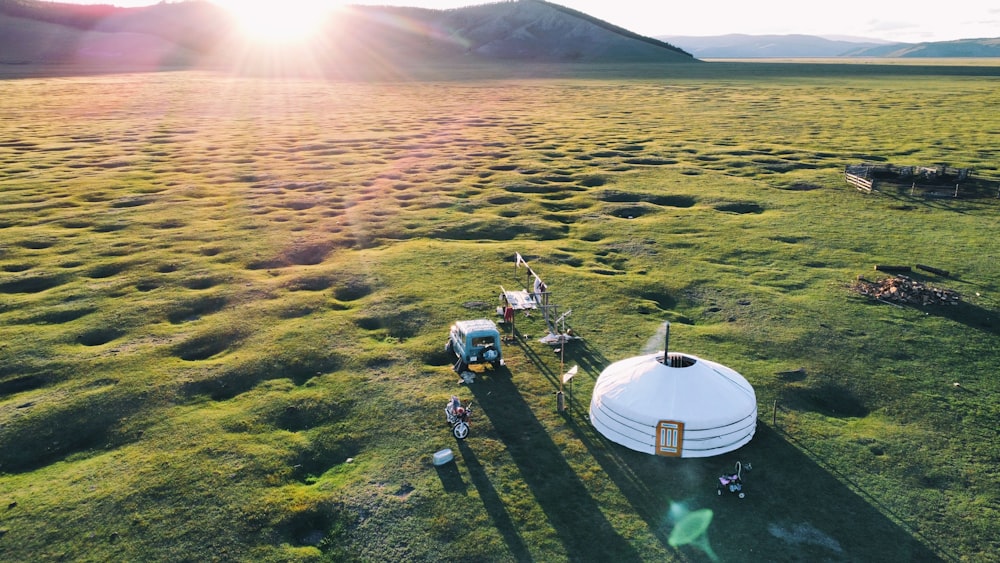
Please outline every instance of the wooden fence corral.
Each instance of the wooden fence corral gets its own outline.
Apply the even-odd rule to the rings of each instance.
[[[954,167],[941,164],[930,166],[910,165],[904,166],[875,162],[865,162],[846,165],[844,171],[845,181],[860,191],[868,193],[874,191],[889,193],[895,191],[901,193],[907,192],[911,196],[921,196],[931,198],[973,198],[996,194],[1000,198],[1000,192],[994,180],[974,177],[971,169]]]
[[[856,187],[859,191],[872,192],[874,189],[874,180],[858,174],[855,169],[848,167],[845,171],[845,180],[850,184]]]

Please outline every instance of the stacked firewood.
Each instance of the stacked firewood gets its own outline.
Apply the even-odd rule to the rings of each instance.
[[[956,292],[946,289],[936,288],[914,280],[906,276],[899,276],[873,281],[869,281],[860,276],[852,287],[855,291],[882,301],[915,305],[958,305],[960,301],[960,295]]]

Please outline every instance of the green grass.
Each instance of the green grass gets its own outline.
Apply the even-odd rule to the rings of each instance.
[[[863,161],[967,167],[996,187],[999,116],[993,109],[997,66],[716,64],[622,70],[573,67],[536,79],[552,69],[519,68],[496,80],[468,68],[447,80],[336,82],[242,78],[195,72],[6,80],[2,82],[6,114],[0,132],[0,545],[10,560],[393,560],[683,561],[726,560],[997,561],[1000,495],[996,492],[1000,286],[997,199],[927,199],[899,191],[862,195],[842,181],[843,165]],[[608,363],[640,352],[665,320],[673,322],[672,347],[733,366],[756,387],[761,419],[755,439],[738,453],[705,460],[670,460],[637,454],[607,441],[591,428],[586,414],[594,381]],[[513,253],[522,253],[547,282],[581,340],[567,349],[566,364],[537,340],[544,328],[537,316],[516,321],[525,341],[508,349],[508,368],[460,388],[442,347],[451,321],[492,315],[499,286],[516,287]],[[953,272],[951,277],[918,274],[924,281],[962,293],[961,306],[906,308],[866,300],[849,286],[876,263],[927,264]],[[443,420],[443,404],[455,392],[476,403],[471,437],[456,444]],[[748,499],[716,498],[713,479],[739,459],[753,462]],[[559,373],[578,363],[566,414],[555,411]],[[706,543],[676,540],[711,509]],[[444,446],[456,450],[456,463],[435,469],[430,456]]]

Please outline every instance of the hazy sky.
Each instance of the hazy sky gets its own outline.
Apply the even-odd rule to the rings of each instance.
[[[674,2],[667,0],[562,0],[555,2],[647,36],[676,35],[718,35],[732,33],[759,34],[779,34],[842,35],[908,42],[937,41],[963,38],[1000,37],[1000,3],[996,0],[950,0],[946,2],[923,2],[911,0],[838,0],[831,2],[813,2],[798,0],[686,0]],[[306,0],[318,3],[398,5],[443,9],[487,3],[479,0]],[[157,0],[61,0],[89,4],[100,3],[124,6],[152,5]],[[240,0],[249,4],[255,1],[272,1],[286,3],[282,0]]]

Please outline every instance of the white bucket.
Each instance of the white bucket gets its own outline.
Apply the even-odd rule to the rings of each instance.
[[[454,456],[452,450],[448,448],[435,452],[433,455],[433,463],[435,466],[439,466],[449,462],[453,460]]]

